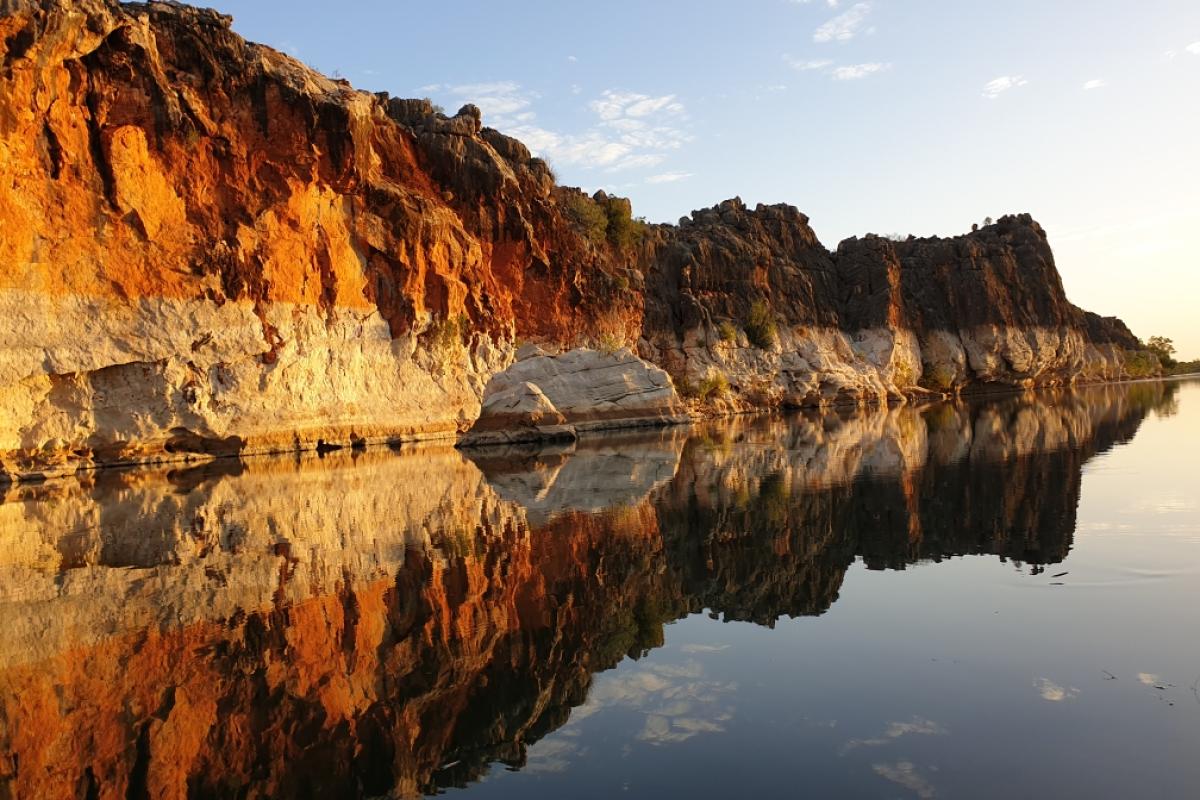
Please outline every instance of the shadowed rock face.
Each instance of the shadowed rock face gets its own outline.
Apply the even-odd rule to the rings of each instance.
[[[613,351],[625,346],[673,379],[651,417],[674,418],[675,390],[727,384],[731,389],[692,402],[693,411],[862,403],[989,382],[1028,385],[1121,377],[1125,351],[1140,346],[1119,322],[1086,317],[1066,303],[1045,235],[1029,217],[1011,217],[966,238],[893,243],[868,237],[827,252],[800,211],[785,205],[747,209],[736,199],[694,214],[678,226],[646,226],[637,242],[590,237],[570,209],[586,197],[562,186],[523,144],[487,127],[473,105],[448,118],[425,102],[364,93],[231,32],[229,17],[172,3],[118,3],[113,0],[8,0],[0,12],[0,481],[56,476],[93,466],[347,446],[461,434],[478,419],[486,384],[514,364],[518,341],[540,344],[552,353],[588,346]],[[773,335],[750,336],[756,312]],[[628,213],[628,202],[608,198],[609,208]],[[645,421],[646,408],[633,408],[628,421]]]
[[[687,435],[681,428],[588,438],[550,453],[487,450],[474,461],[447,447],[221,462],[222,469],[102,472],[89,479],[10,488],[0,513],[0,797],[225,796],[410,796],[475,780],[495,761],[520,767],[527,746],[562,725],[587,695],[594,673],[663,643],[663,623],[703,610],[771,626],[779,617],[825,613],[836,601],[845,572],[857,557],[878,569],[968,554],[990,554],[1034,565],[1057,563],[1071,548],[1082,463],[1133,435],[1149,410],[1171,403],[1170,387],[1145,384],[986,402],[714,423]]]

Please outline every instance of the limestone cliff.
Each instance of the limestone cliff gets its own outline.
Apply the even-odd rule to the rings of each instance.
[[[472,105],[447,118],[426,102],[367,94],[231,32],[229,17],[172,3],[118,3],[113,0],[6,0],[0,14],[0,480],[44,477],[97,465],[355,445],[461,433],[477,421],[488,381],[513,363],[519,341],[556,351],[588,345],[612,352],[624,346],[667,371],[674,383],[659,406],[631,405],[634,418],[678,419],[677,386],[713,409],[868,401],[931,388],[957,390],[982,380],[1025,385],[1122,375],[1122,352],[1134,344],[1119,324],[1083,316],[1065,302],[1044,234],[1028,218],[1012,218],[963,239],[909,243],[852,240],[830,254],[794,208],[748,209],[732,200],[676,226],[638,226],[625,201],[557,187],[548,166],[517,141],[486,127]],[[658,396],[637,377],[657,372],[633,367],[623,375],[633,397]],[[597,236],[580,210],[610,215],[612,225]],[[593,386],[574,395],[611,397]]]

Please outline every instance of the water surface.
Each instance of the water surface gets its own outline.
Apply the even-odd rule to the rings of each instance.
[[[735,419],[698,427],[591,439],[566,449],[463,454],[447,448],[354,452],[122,472],[5,490],[0,515],[0,797],[407,797],[443,791],[470,797],[1195,797],[1200,791],[1200,482],[1193,467],[1200,436],[1200,381],[1133,384],[885,410]]]

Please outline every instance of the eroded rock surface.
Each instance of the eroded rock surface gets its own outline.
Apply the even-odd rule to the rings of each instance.
[[[670,425],[689,421],[687,411],[667,373],[635,356],[628,348],[612,353],[580,348],[553,355],[535,348],[519,354],[516,362],[490,380],[484,392],[483,408],[479,419],[460,443],[467,446],[572,438],[579,432],[619,428]]]
[[[568,357],[570,348],[628,349],[667,373],[696,411],[869,402],[990,382],[1025,385],[1123,377],[1126,351],[1140,346],[1119,323],[1081,314],[1065,300],[1045,235],[1028,217],[1011,217],[964,238],[894,243],[868,237],[826,251],[800,212],[786,205],[748,209],[733,199],[672,226],[639,226],[626,201],[557,186],[547,165],[519,142],[487,127],[474,105],[447,117],[425,102],[364,93],[232,32],[229,17],[172,3],[118,3],[113,0],[8,0],[0,12],[0,481],[58,475],[89,467],[269,451],[321,449],[461,434],[479,419],[487,382],[512,364],[519,340]],[[576,211],[602,202],[635,236],[589,232]],[[563,407],[544,384],[533,381],[570,422],[620,424],[612,408]]]

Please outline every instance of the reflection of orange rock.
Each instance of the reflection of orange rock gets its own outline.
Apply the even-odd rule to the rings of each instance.
[[[289,795],[305,787],[325,796],[419,792],[474,780],[493,758],[522,763],[525,746],[564,723],[571,708],[585,700],[592,673],[663,642],[662,623],[702,609],[770,625],[781,615],[822,614],[836,600],[846,568],[858,557],[874,567],[900,568],[913,561],[979,552],[1044,562],[1061,559],[1070,545],[1081,464],[1092,452],[1131,435],[1148,409],[1169,399],[1163,386],[1095,389],[1051,405],[1018,395],[988,404],[733,422],[681,436],[679,428],[585,441],[550,457],[549,478],[533,492],[536,455],[480,458],[481,469],[449,446],[426,446],[411,454],[340,452],[302,460],[251,460],[233,470],[103,472],[94,486],[70,481],[16,488],[0,507],[0,606],[0,790],[21,797],[127,796],[144,790],[161,797],[250,786],[261,796]],[[583,493],[571,461],[608,489]],[[9,547],[33,538],[38,548]]]

